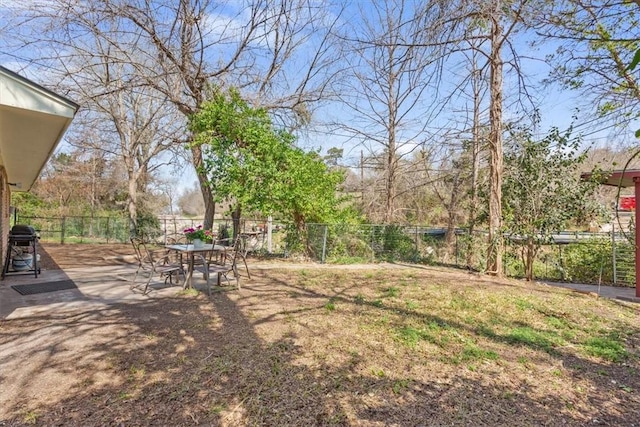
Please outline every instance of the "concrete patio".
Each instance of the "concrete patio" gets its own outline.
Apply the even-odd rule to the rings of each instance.
[[[573,290],[582,293],[594,296],[621,300],[629,302],[640,303],[640,299],[635,297],[635,288],[627,287],[600,286],[588,284],[571,283],[561,282],[544,282],[545,284],[557,287],[560,287]]]
[[[147,300],[151,298],[159,298],[170,297],[183,289],[179,286],[174,286],[165,285],[160,282],[152,283],[153,290],[147,295],[142,295],[140,291],[130,291],[130,283],[138,266],[132,265],[98,266],[90,266],[82,268],[73,268],[50,270],[43,270],[36,279],[33,273],[29,274],[9,275],[0,283],[0,319],[9,319],[22,318],[42,314],[46,312],[58,312],[70,309],[75,310],[79,308],[94,309],[100,306],[106,306],[116,303],[133,303]],[[78,288],[30,295],[21,295],[10,286],[62,281],[71,279]]]

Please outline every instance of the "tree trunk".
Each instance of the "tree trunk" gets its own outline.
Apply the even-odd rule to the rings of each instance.
[[[129,223],[130,237],[139,236],[138,228],[137,223],[137,186],[138,184],[136,179],[130,175],[128,182],[128,205]]]
[[[384,223],[387,224],[393,222],[394,213],[395,185],[395,173],[394,156],[391,150],[391,146],[387,158],[387,164],[386,191],[386,199],[385,208]]]
[[[456,222],[458,208],[460,184],[460,175],[457,170],[455,173],[450,199],[448,206],[448,213],[447,228],[445,236],[445,242],[447,250],[447,256],[450,256],[454,251],[454,247],[456,240],[455,230],[457,221]]]
[[[240,232],[241,207],[238,203],[232,213],[232,215],[233,233],[232,235],[234,242]]]
[[[206,231],[213,228],[215,212],[215,203],[213,195],[213,192],[208,184],[208,180],[205,174],[201,171],[203,163],[202,150],[200,146],[195,145],[191,145],[191,150],[193,158],[193,162],[196,172],[204,201],[205,210],[205,214],[203,222],[203,227]]]
[[[526,274],[526,281],[533,281],[533,267],[534,259],[536,254],[535,245],[532,239],[529,239],[527,243],[525,268]]]
[[[490,133],[489,140],[490,162],[490,168],[489,223],[487,261],[487,273],[501,277],[503,273],[502,257],[503,253],[502,218],[502,183],[503,161],[502,130],[502,79],[503,65],[501,56],[502,34],[502,28],[500,23],[501,1],[495,0],[491,18],[491,23],[490,91],[491,95],[490,110]]]
[[[466,262],[467,268],[471,269],[475,262],[475,256],[474,233],[475,229],[478,204],[478,181],[481,143],[480,138],[480,120],[481,98],[480,92],[481,72],[477,67],[474,60],[473,69],[473,77],[472,81],[474,97],[474,105],[472,131],[471,164],[472,169],[471,174],[471,189],[468,222],[468,246]]]
[[[393,90],[389,90],[388,113],[389,113],[388,124],[388,148],[386,166],[387,171],[386,188],[386,201],[385,208],[384,223],[388,224],[393,222],[395,209],[396,185],[396,170],[397,162],[396,155],[397,151],[396,146],[396,113],[398,108]],[[393,89],[392,85],[389,89]]]

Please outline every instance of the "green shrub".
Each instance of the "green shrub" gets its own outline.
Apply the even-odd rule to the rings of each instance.
[[[503,257],[503,264],[506,276],[511,277],[523,277],[525,273],[524,272],[524,265],[517,250],[512,250],[505,253]],[[516,249],[513,246],[512,249]]]
[[[607,238],[594,238],[582,243],[578,243],[566,245],[563,251],[563,257],[562,261],[565,271],[565,279],[576,282],[593,283],[599,283],[601,279],[605,283],[613,283],[613,273],[612,248],[611,239]]]
[[[372,227],[371,239],[376,258],[388,261],[405,261],[418,262],[420,257],[413,239],[404,232],[404,227],[395,225],[385,225],[383,226]]]
[[[146,212],[138,212],[137,219],[137,235],[142,236],[147,239],[151,240],[155,239],[163,234],[160,224],[159,220],[154,214]]]
[[[346,224],[330,225],[327,241],[327,257],[333,260],[344,259],[358,259],[366,261],[370,261],[375,256],[366,238],[366,234],[360,232],[361,226],[353,226]]]

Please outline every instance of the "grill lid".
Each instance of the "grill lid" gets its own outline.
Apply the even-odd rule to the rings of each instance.
[[[36,234],[36,230],[31,226],[29,225],[25,225],[17,224],[12,227],[11,231],[11,235],[34,236]]]

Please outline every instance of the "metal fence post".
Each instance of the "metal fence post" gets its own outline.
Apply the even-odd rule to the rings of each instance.
[[[455,229],[454,229],[455,247],[455,252],[456,266],[459,266],[459,252],[458,239],[458,235],[455,231]]]
[[[328,226],[326,223],[324,227],[323,245],[322,250],[322,254],[321,263],[325,263],[326,255],[326,250],[328,231]]]
[[[267,223],[267,251],[270,255],[272,252],[272,240],[273,224],[273,220],[272,216],[268,216]]]
[[[166,246],[168,242],[167,239],[167,221],[166,217],[164,218],[163,219],[163,235],[164,243]]]
[[[374,233],[375,227],[376,226],[372,225],[370,227],[370,238],[371,236],[370,242],[371,256],[371,260],[374,261],[376,257],[374,246]]]
[[[565,281],[565,275],[566,277],[565,270],[564,261],[562,255],[562,245],[558,245],[559,253],[559,257],[561,272],[561,280]]]
[[[64,244],[65,232],[66,222],[66,218],[64,215],[61,219],[61,239],[60,243],[63,244]]]

